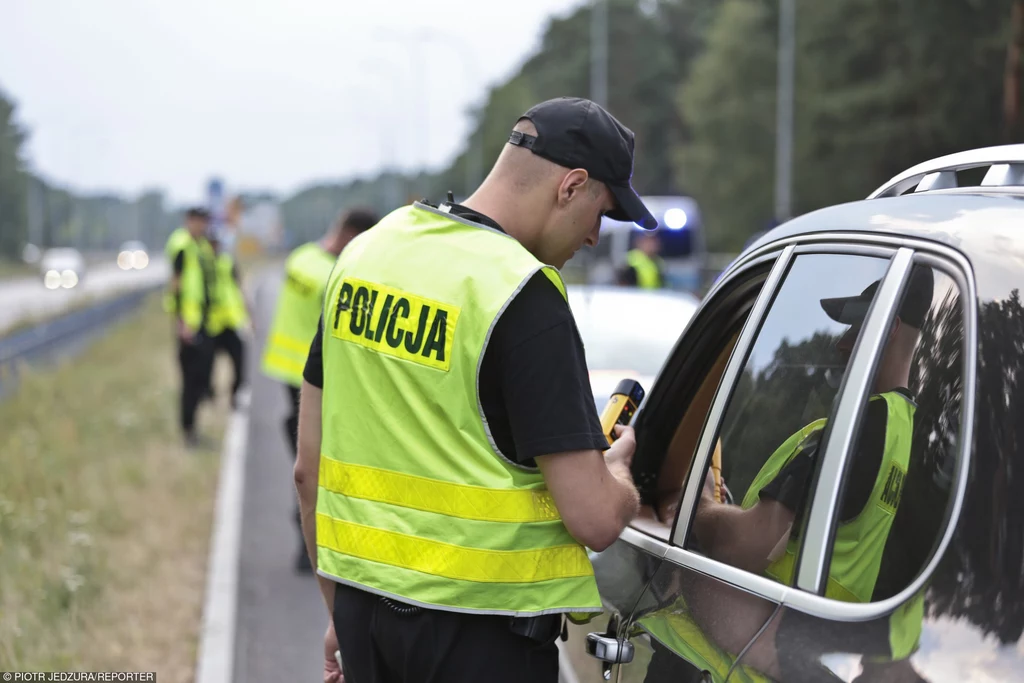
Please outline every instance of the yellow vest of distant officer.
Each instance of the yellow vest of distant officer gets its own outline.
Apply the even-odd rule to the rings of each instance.
[[[235,278],[235,263],[231,254],[224,252],[216,256],[215,269],[216,273],[214,290],[209,315],[209,332],[215,336],[226,329],[238,330],[247,324],[248,320],[244,297]]]
[[[663,285],[663,280],[661,260],[652,258],[642,251],[638,249],[634,249],[627,252],[627,264],[634,269],[637,275],[637,286],[646,289],[660,289]]]
[[[207,280],[212,277],[212,250],[205,239],[195,240],[185,227],[180,227],[171,234],[165,248],[165,253],[172,264],[179,252],[183,252],[184,256],[177,301],[174,293],[168,292],[164,299],[164,307],[167,312],[178,315],[187,326],[194,331],[199,331],[207,324]],[[180,311],[176,302],[180,300]]]
[[[323,432],[317,506],[318,571],[328,578],[412,604],[471,613],[526,615],[562,612],[598,612],[601,608],[593,571],[585,549],[568,533],[539,472],[504,460],[492,442],[478,402],[478,372],[492,328],[504,307],[539,269],[565,294],[562,278],[507,235],[422,205],[401,208],[349,244],[330,279],[324,301],[324,359]]]
[[[289,256],[285,265],[285,278],[278,299],[275,314],[262,359],[262,369],[264,374],[294,387],[301,387],[303,371],[311,343],[316,333],[323,302],[324,289],[337,258],[316,243],[307,243],[295,249]]]

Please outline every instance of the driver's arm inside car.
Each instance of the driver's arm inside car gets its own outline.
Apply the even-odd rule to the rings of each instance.
[[[701,499],[694,522],[694,531],[701,548],[711,558],[754,573],[763,573],[784,547],[788,540],[795,516],[793,512],[779,501],[764,498],[747,510],[737,506],[716,503],[711,497],[706,496]]]

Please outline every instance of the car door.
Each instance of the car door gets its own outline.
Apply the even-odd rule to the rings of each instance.
[[[634,470],[646,510],[614,547],[593,559],[603,595],[628,577],[643,586],[628,617],[614,616],[611,629],[620,641],[630,638],[632,661],[615,671],[605,662],[604,674],[618,674],[620,681],[759,680],[848,680],[821,662],[836,652],[851,651],[858,657],[885,657],[877,643],[895,642],[891,614],[919,609],[929,549],[939,544],[951,524],[902,525],[924,541],[909,574],[884,570],[890,595],[870,595],[878,569],[856,574],[865,601],[880,600],[880,606],[842,604],[825,596],[830,562],[859,564],[866,553],[842,554],[839,549],[857,517],[843,518],[847,508],[867,511],[856,496],[873,492],[898,505],[900,474],[860,456],[880,397],[871,387],[889,376],[895,338],[914,340],[898,346],[919,365],[924,355],[919,334],[908,328],[897,334],[896,312],[909,295],[910,274],[932,269],[926,253],[892,247],[825,242],[765,249],[741,262],[716,288],[683,337],[636,420],[639,441]],[[784,536],[765,535],[759,526],[715,525],[718,517],[756,512],[764,501],[790,515]],[[962,325],[948,325],[952,293],[960,296],[963,272],[948,267],[929,306],[947,316],[943,329],[954,335],[953,346],[965,344]],[[960,403],[945,396],[920,423],[959,425]],[[793,452],[779,486],[763,486],[772,461],[784,462],[787,447]],[[857,324],[832,318],[825,304],[862,308]],[[953,486],[927,497],[928,504],[951,507]],[[643,574],[613,559],[631,553],[643,560]],[[888,560],[893,544],[875,534],[876,555]],[[902,664],[882,663],[887,676],[911,675]],[[720,466],[726,486],[716,491],[709,465]],[[916,464],[910,473],[920,480],[936,479]],[[717,495],[734,496],[736,505],[717,507]],[[732,528],[747,530],[747,536],[727,542]],[[879,472],[866,487],[861,471]],[[940,465],[950,471],[948,456]]]
[[[734,343],[782,249],[754,257],[745,263],[741,276],[720,282],[705,299],[680,339],[637,415],[642,415],[648,405],[656,418],[648,421],[649,428],[637,423],[639,444],[634,463],[634,477],[644,499],[644,512],[605,552],[591,554],[606,613],[585,626],[570,626],[568,642],[562,645],[561,668],[563,681],[609,680],[616,676],[616,662],[596,659],[586,653],[588,633],[623,642],[628,619],[657,572],[669,544],[672,520],[663,521],[652,505],[657,495],[656,487],[668,437],[661,433],[661,427],[679,419],[685,407],[660,397],[684,397],[696,406],[691,415],[708,410]]]

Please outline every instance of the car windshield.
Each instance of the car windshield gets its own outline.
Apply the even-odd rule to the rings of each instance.
[[[585,348],[588,366],[591,371],[624,371],[640,375],[652,376],[656,374],[696,309],[697,301],[690,296],[622,288],[584,288],[569,290],[569,299]]]

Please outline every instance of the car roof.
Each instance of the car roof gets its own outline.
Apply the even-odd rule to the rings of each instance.
[[[821,209],[791,220],[767,232],[744,251],[754,251],[777,240],[835,232],[915,238],[944,244],[960,251],[977,266],[990,255],[994,242],[1017,258],[1024,259],[1024,195],[993,190],[988,192],[950,190],[888,198],[864,200]]]

